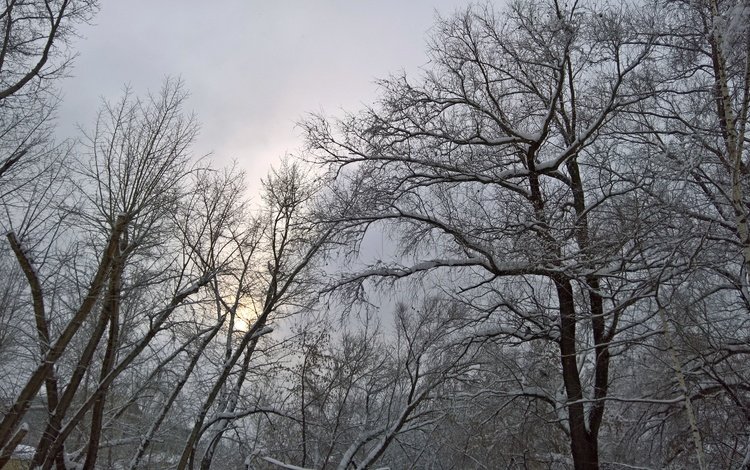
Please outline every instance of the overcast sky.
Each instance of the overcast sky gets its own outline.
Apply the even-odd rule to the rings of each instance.
[[[415,75],[426,62],[426,34],[434,23],[436,12],[446,16],[470,3],[465,0],[215,0],[135,0],[121,1],[105,0],[93,24],[79,27],[82,37],[74,47],[79,53],[70,77],[62,85],[64,100],[60,109],[61,132],[70,136],[77,124],[90,128],[101,98],[117,99],[127,83],[140,95],[159,88],[165,76],[180,76],[190,92],[189,108],[195,111],[203,129],[194,150],[201,155],[212,151],[218,161],[237,158],[249,172],[251,184],[266,173],[271,163],[288,152],[295,152],[303,142],[294,124],[307,112],[339,113],[341,109],[355,110],[376,97],[375,80],[403,70]]]

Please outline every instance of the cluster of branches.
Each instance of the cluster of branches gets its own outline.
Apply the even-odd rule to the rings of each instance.
[[[198,127],[183,111],[185,95],[179,82],[167,81],[161,92],[141,101],[128,93],[117,103],[105,103],[94,127],[81,144],[73,146],[47,187],[32,187],[39,212],[21,215],[24,224],[16,224],[16,211],[9,203],[7,245],[1,256],[11,285],[3,292],[4,329],[13,329],[14,342],[3,345],[3,353],[14,358],[1,365],[9,382],[2,397],[5,404],[0,430],[1,466],[8,462],[22,439],[34,439],[32,465],[43,468],[75,466],[94,468],[104,448],[110,461],[129,461],[130,468],[140,467],[147,458],[153,467],[164,453],[163,436],[172,432],[170,458],[177,456],[179,469],[192,465],[199,440],[209,432],[218,443],[226,426],[246,408],[237,398],[261,344],[275,318],[298,309],[311,285],[307,272],[331,229],[324,224],[317,224],[305,215],[315,191],[296,165],[285,165],[266,180],[266,197],[259,209],[252,209],[245,198],[243,175],[234,169],[215,170],[191,158],[188,150]],[[189,395],[194,408],[179,416],[183,422],[175,429],[173,406],[185,405]],[[209,447],[203,458],[205,467],[211,463],[214,448]],[[43,418],[35,409],[39,403],[44,405]],[[127,460],[120,446],[132,454]]]
[[[483,350],[492,360],[480,365],[476,384],[469,388],[475,417],[513,409],[493,426],[457,416],[458,426],[469,426],[478,438],[464,440],[467,448],[487,438],[504,449],[495,454],[465,451],[482,462],[594,469],[606,464],[641,467],[744,468],[750,461],[748,371],[748,203],[747,117],[750,104],[750,5],[745,1],[568,2],[552,1],[513,1],[501,12],[476,6],[436,24],[429,65],[420,79],[398,76],[382,81],[382,99],[374,106],[341,119],[317,117],[305,122],[312,159],[325,166],[337,183],[329,196],[330,218],[344,225],[339,235],[351,252],[374,233],[386,233],[401,249],[335,280],[333,288],[359,298],[374,284],[403,286],[412,281],[427,283],[466,306],[474,319],[465,333],[486,345]],[[557,430],[540,436],[529,423]]]
[[[0,250],[4,285],[0,299],[1,365],[0,467],[19,457],[34,468],[163,467],[209,467],[225,432],[235,421],[263,409],[241,393],[252,370],[263,362],[265,339],[277,319],[303,308],[313,287],[314,260],[333,230],[330,224],[316,222],[310,215],[317,189],[297,164],[284,164],[265,180],[262,203],[252,207],[245,194],[244,174],[235,168],[215,169],[190,154],[199,125],[184,109],[186,94],[180,82],[168,79],[159,92],[140,99],[127,90],[118,102],[104,102],[94,125],[76,142],[55,143],[51,118],[56,102],[54,79],[63,75],[70,58],[66,46],[78,22],[92,18],[97,2],[69,0],[9,1],[0,15],[2,43],[0,60],[0,201],[5,242]]]

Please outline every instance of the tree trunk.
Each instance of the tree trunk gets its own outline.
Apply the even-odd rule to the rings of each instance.
[[[564,384],[567,396],[568,421],[570,430],[570,442],[575,470],[594,470],[599,468],[598,457],[597,439],[587,430],[581,382],[577,365],[576,334],[576,315],[574,299],[571,282],[568,278],[561,277],[554,280],[556,286],[559,304],[561,333],[560,344],[560,354]]]
[[[103,383],[113,368],[118,347],[119,333],[119,320],[121,277],[124,263],[122,253],[117,253],[113,262],[108,291],[102,314],[109,322],[109,335],[104,358],[102,362],[99,382]],[[84,470],[93,469],[97,460],[99,445],[101,438],[105,404],[108,387],[100,387],[95,392],[96,398],[92,413],[90,434],[86,459],[84,465]]]
[[[68,345],[92,310],[98,299],[108,274],[113,255],[119,244],[120,237],[128,222],[128,216],[119,216],[113,228],[107,245],[103,253],[98,267],[85,298],[80,307],[47,354],[42,358],[42,362],[32,374],[13,405],[0,424],[0,446],[5,447],[13,435],[15,430],[28,409],[34,396],[36,396],[39,390],[49,375],[50,370],[65,351]],[[7,460],[0,458],[0,468],[6,464]]]

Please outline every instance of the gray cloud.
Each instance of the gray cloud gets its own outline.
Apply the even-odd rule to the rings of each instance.
[[[69,135],[75,131],[74,124],[91,125],[100,97],[116,100],[127,83],[140,95],[149,89],[156,90],[165,76],[181,76],[191,93],[190,103],[202,124],[202,132],[195,148],[198,153],[212,152],[222,162],[236,157],[248,171],[252,181],[265,174],[271,162],[299,147],[301,139],[293,124],[305,113],[315,111],[337,112],[341,109],[355,109],[374,98],[376,79],[401,70],[415,73],[426,61],[425,38],[437,12],[448,14],[468,2],[455,0],[360,0],[217,1],[131,0],[126,2],[105,2],[93,25],[81,27],[82,38],[75,47],[79,54],[70,78],[62,84],[64,100],[60,109],[61,133]]]

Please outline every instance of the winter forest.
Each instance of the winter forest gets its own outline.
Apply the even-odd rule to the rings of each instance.
[[[298,154],[281,159],[262,181],[262,194],[251,194],[241,164],[223,166],[192,151],[200,123],[189,111],[186,84],[168,77],[160,89],[102,102],[95,121],[83,126],[77,139],[57,139],[55,111],[75,54],[72,38],[98,14],[98,0],[6,0],[0,12],[0,469],[115,469],[745,469],[750,468],[750,192],[750,2],[746,0],[520,0],[472,5],[437,19],[427,42],[427,65],[417,74],[383,75],[376,100],[347,112],[301,116],[306,145]],[[367,248],[384,245],[382,256]]]

